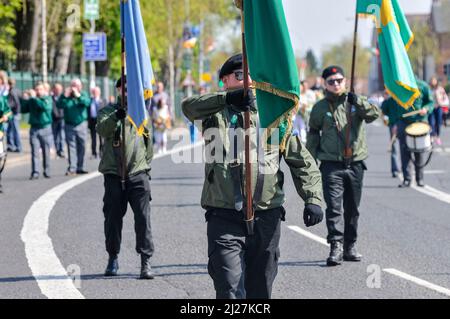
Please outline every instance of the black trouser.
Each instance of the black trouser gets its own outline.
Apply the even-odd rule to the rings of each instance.
[[[343,163],[337,162],[330,162],[322,161],[320,168],[322,177],[324,192],[324,198],[327,206],[326,213],[326,217],[328,232],[328,242],[335,241],[343,242],[347,244],[356,242],[359,214],[359,208],[362,192],[364,171],[366,168],[364,162],[353,162],[350,167],[346,168]],[[344,212],[342,213],[342,206]]]
[[[88,121],[88,127],[90,132],[91,140],[91,151],[93,156],[97,156],[98,155],[97,150],[97,136],[99,140],[99,155],[102,156],[103,148],[103,141],[102,137],[98,135],[96,130],[97,118],[89,118]]]
[[[217,299],[267,299],[271,297],[272,288],[278,269],[280,230],[281,220],[284,220],[285,210],[282,207],[265,211],[256,211],[255,216],[255,234],[249,237],[245,235],[244,217],[242,212],[238,212],[234,210],[212,209],[206,213],[208,242],[208,271],[214,282]]]
[[[151,197],[149,179],[147,173],[143,172],[126,179],[126,190],[122,191],[121,178],[115,175],[104,175],[104,182],[105,192],[103,209],[105,220],[104,225],[106,249],[110,255],[115,255],[119,254],[121,245],[123,218],[127,211],[127,207],[129,202],[134,214],[136,241],[136,250],[138,254],[143,254],[149,256],[153,256],[154,247],[152,238],[150,214],[150,205]]]
[[[412,158],[412,154],[414,154],[414,164],[416,177],[416,181],[421,181],[424,177],[424,167],[422,167],[423,163],[423,153],[414,153],[410,151],[407,145],[406,140],[406,128],[409,124],[403,121],[399,121],[397,125],[398,127],[398,136],[400,143],[401,154],[402,170],[403,175],[404,179],[410,181],[411,179],[410,165]]]

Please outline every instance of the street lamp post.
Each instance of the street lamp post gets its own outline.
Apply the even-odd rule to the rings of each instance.
[[[48,82],[48,66],[47,47],[47,37],[46,20],[47,20],[46,16],[47,8],[46,4],[46,0],[41,0],[41,4],[42,24],[42,70],[43,82],[46,83]]]

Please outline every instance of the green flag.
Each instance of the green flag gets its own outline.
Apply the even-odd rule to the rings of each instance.
[[[251,76],[255,84],[259,116],[261,128],[269,129],[280,128],[280,149],[284,151],[286,139],[292,128],[292,112],[298,105],[300,92],[298,71],[281,0],[244,0],[244,13],[245,35],[249,67]]]
[[[363,15],[369,15],[375,20],[378,31],[378,38],[381,62],[385,86],[390,95],[404,108],[409,108],[420,95],[420,94],[407,52],[414,39],[414,36],[409,26],[405,16],[397,0],[357,0],[357,13]]]

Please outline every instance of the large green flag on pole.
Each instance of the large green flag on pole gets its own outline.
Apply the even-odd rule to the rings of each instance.
[[[244,18],[246,46],[250,73],[256,89],[257,102],[261,128],[269,129],[280,128],[280,149],[284,150],[286,139],[292,128],[292,113],[298,106],[300,92],[298,71],[281,0],[244,0]]]
[[[407,52],[414,39],[414,36],[409,26],[405,16],[397,0],[357,0],[357,13],[374,18],[378,32],[378,39],[380,52],[380,56],[385,86],[390,95],[402,106],[406,109],[413,105],[414,101],[420,96],[420,94],[414,74]]]

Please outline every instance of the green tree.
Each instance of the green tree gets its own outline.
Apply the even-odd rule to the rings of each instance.
[[[323,52],[322,61],[324,67],[331,65],[338,65],[342,67],[348,78],[350,78],[351,69],[352,63],[353,40],[348,38],[342,41],[342,42],[332,46],[327,50]],[[367,79],[369,74],[370,68],[370,64],[371,54],[369,49],[362,47],[358,42],[357,45],[356,64],[355,71],[355,75],[356,79]]]
[[[22,0],[0,0],[0,24],[1,28],[0,37],[0,56],[3,56],[3,61],[9,60],[17,53],[17,49],[14,45],[13,39],[16,34],[16,30],[14,26],[16,15],[16,11],[20,9],[22,5]],[[0,65],[0,67],[6,67],[6,65]]]
[[[312,49],[309,49],[306,54],[307,70],[310,76],[311,75],[317,74],[318,70],[318,62],[316,57]]]
[[[436,36],[432,31],[430,26],[428,23],[420,22],[414,22],[410,25],[414,33],[414,41],[409,50],[408,54],[415,72],[422,79],[432,76],[434,74],[426,74],[426,61],[427,57],[431,56],[437,61],[440,59],[438,40]]]

